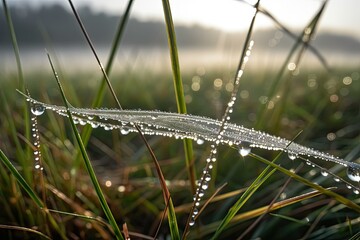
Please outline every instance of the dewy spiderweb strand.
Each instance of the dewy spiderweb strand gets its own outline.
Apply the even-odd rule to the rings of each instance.
[[[250,148],[260,148],[270,150],[278,150],[287,152],[291,161],[297,158],[304,160],[308,164],[320,168],[324,176],[331,175],[335,181],[342,181],[346,183],[347,187],[353,189],[354,193],[358,194],[360,189],[347,181],[339,178],[334,174],[318,165],[316,165],[309,160],[310,157],[321,160],[335,163],[347,168],[347,174],[350,180],[356,182],[360,182],[360,164],[349,162],[329,154],[325,153],[300,145],[288,140],[259,131],[227,122],[230,118],[226,116],[226,122],[200,116],[156,111],[127,110],[109,109],[94,109],[70,108],[76,123],[82,125],[89,124],[94,128],[101,127],[105,130],[119,129],[122,134],[126,134],[137,131],[135,126],[138,125],[144,134],[171,137],[179,139],[188,138],[200,142],[207,141],[212,143],[212,148],[211,153],[207,160],[207,164],[211,170],[212,163],[216,160],[215,156],[217,152],[216,147],[221,144],[239,148],[239,153],[244,156],[249,153]],[[33,104],[33,108],[37,110],[38,117],[45,110],[51,110],[62,116],[67,116],[65,107],[47,104],[35,100],[20,92],[23,95]],[[206,183],[199,188],[195,201],[198,206],[200,198],[204,195],[204,191],[207,187]],[[203,175],[201,179],[205,182],[210,181],[211,177],[208,171],[204,170]],[[232,110],[232,106],[234,102],[230,101],[228,107],[230,113]],[[195,217],[197,209],[194,210]]]

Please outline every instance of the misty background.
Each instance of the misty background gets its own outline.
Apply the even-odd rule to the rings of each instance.
[[[27,6],[11,6],[11,12],[13,21],[24,67],[32,70],[43,67],[47,63],[45,49],[54,52],[58,57],[64,68],[69,69],[73,68],[79,70],[91,67],[97,71],[96,64],[72,13],[60,5],[54,4],[34,8]],[[231,67],[237,63],[241,50],[245,32],[227,32],[220,29],[212,28],[199,25],[181,25],[174,22],[176,31],[181,63],[185,66],[205,66],[209,67],[221,65]],[[168,50],[166,30],[164,22],[156,20],[148,20],[144,21],[131,17],[126,27],[117,58],[117,68],[122,69],[130,66],[163,70],[164,66],[169,64]],[[320,29],[311,43],[325,58],[330,64],[343,65],[352,65],[356,66],[360,64],[360,41],[356,37],[332,32],[325,32]],[[255,45],[252,58],[253,65],[270,67],[277,64],[276,61],[282,61],[295,41],[275,27],[273,28],[261,28],[255,29],[254,37]],[[112,40],[121,17],[113,14],[92,11],[90,7],[82,7],[78,10],[89,35],[92,40],[104,63],[110,50]],[[0,19],[0,41],[1,67],[3,71],[13,71],[15,67],[9,30],[3,13]],[[308,63],[316,60],[311,53],[307,53],[308,61],[303,61]]]

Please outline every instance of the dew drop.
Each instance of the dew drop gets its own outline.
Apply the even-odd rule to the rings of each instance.
[[[195,224],[195,220],[196,219],[192,218],[189,223],[189,226],[194,226]]]
[[[201,198],[204,196],[204,190],[202,189],[200,189],[198,193],[198,197]]]
[[[354,194],[359,194],[360,192],[359,190],[355,189],[353,190]]]
[[[326,176],[325,177],[329,175],[329,173],[323,170],[322,169],[321,174],[322,176]]]
[[[98,128],[99,127],[99,123],[95,122],[90,122],[91,127],[94,128]]]
[[[211,175],[210,174],[206,174],[204,180],[208,182],[211,180]]]
[[[242,145],[239,150],[239,154],[243,157],[247,156],[251,151],[251,148],[248,146]]]
[[[295,160],[297,157],[297,155],[291,152],[290,153],[289,151],[288,156],[290,160]]]
[[[204,142],[204,140],[202,139],[197,139],[196,142],[198,145],[202,145]]]
[[[204,182],[201,186],[202,189],[204,190],[208,189],[208,183],[206,182]]]
[[[360,182],[360,172],[358,168],[352,167],[349,166],[347,169],[347,175],[349,179],[355,182]]]
[[[45,110],[45,107],[39,104],[34,104],[31,108],[32,115],[33,114],[37,116],[39,116],[43,114]]]
[[[130,130],[127,128],[121,128],[120,132],[121,132],[122,135],[126,135],[129,134]]]
[[[83,126],[86,125],[86,121],[82,120],[84,119],[79,119],[79,124]]]
[[[340,182],[340,179],[335,177],[334,180],[336,182]]]
[[[193,211],[193,215],[197,215],[199,212],[200,211],[196,208],[194,208]]]

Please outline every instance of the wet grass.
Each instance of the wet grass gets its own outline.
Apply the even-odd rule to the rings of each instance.
[[[21,96],[17,95],[15,89],[28,89],[33,98],[62,106],[64,102],[49,66],[47,71],[28,73],[21,82],[22,71],[20,67],[16,75],[1,75],[0,158],[7,168],[0,168],[0,202],[4,209],[0,219],[0,234],[9,239],[43,237],[47,236],[54,239],[109,239],[115,237],[121,239],[129,235],[134,239],[169,238],[178,238],[187,226],[187,220],[193,200],[193,183],[191,166],[200,177],[211,147],[207,142],[201,145],[193,144],[193,154],[186,150],[180,140],[157,137],[145,137],[156,158],[151,156],[143,140],[138,134],[121,135],[119,131],[107,131],[80,126],[75,127],[73,123],[50,112],[37,118],[40,148],[29,135],[29,107]],[[277,152],[253,149],[249,156],[240,157],[237,149],[219,146],[217,159],[211,174],[212,179],[201,203],[202,209],[188,235],[187,239],[210,238],[224,238],[235,239],[247,230],[246,238],[283,239],[287,237],[313,239],[343,239],[355,236],[360,230],[357,211],[359,202],[358,196],[344,186],[321,176],[320,170],[305,165],[298,161],[289,161],[288,155]],[[253,69],[245,70],[230,121],[290,139],[296,138],[296,142],[330,153],[348,160],[355,160],[359,155],[359,113],[360,75],[358,68],[340,69],[314,69],[301,67],[301,57],[306,48],[306,43],[296,40],[293,49],[289,51],[289,56],[296,56],[295,69],[289,69],[288,61],[278,68],[265,70]],[[196,69],[181,72],[181,76],[176,62],[177,48],[174,42],[169,41],[169,47],[173,49],[173,72],[154,72],[146,68],[142,72],[129,70],[111,75],[111,87],[116,96],[105,88],[105,81],[92,73],[71,75],[59,74],[66,98],[72,105],[83,108],[98,106],[112,108],[120,108],[113,97],[117,97],[123,108],[149,110],[180,111],[177,106],[186,104],[187,113],[219,119],[224,118],[224,113],[234,88],[234,78],[238,71],[225,69],[200,71]],[[164,10],[167,21],[169,39],[176,37],[171,29],[171,17],[168,2],[164,0]],[[32,151],[41,150],[43,171],[36,170]],[[320,9],[306,28],[313,31],[324,9]],[[118,38],[114,38],[113,51],[117,48],[125,21],[119,21]],[[339,187],[335,191],[343,198],[319,188],[312,183],[318,183],[326,187]],[[332,170],[345,179],[346,173],[335,166]],[[173,211],[167,216],[163,211],[173,204]],[[108,73],[112,61],[110,57],[104,71]],[[166,186],[162,185],[159,170],[163,174]],[[310,33],[304,31],[297,39],[302,39]],[[175,97],[174,88],[178,90],[180,97]],[[192,154],[194,161],[185,161]],[[288,169],[296,169],[297,176]],[[83,134],[83,139],[79,138],[78,131]],[[347,208],[339,202],[349,203]],[[271,160],[285,168],[277,167]],[[95,179],[101,186],[93,185]],[[80,158],[80,150],[86,161]],[[320,163],[325,167],[332,167],[325,163]],[[164,223],[170,218],[171,225]],[[314,189],[321,191],[308,193]]]

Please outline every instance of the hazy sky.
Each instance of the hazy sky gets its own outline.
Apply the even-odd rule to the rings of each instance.
[[[239,1],[233,0],[170,0],[174,20],[175,24],[179,23],[192,24],[196,23],[229,31],[245,30],[248,27],[253,10],[250,6]],[[356,35],[360,40],[360,0],[329,0],[319,26],[321,30],[333,31]],[[299,29],[304,27],[316,13],[323,1],[319,0],[262,0],[260,4],[264,7],[288,27],[292,29]],[[162,0],[134,0],[134,4],[132,10],[132,16],[136,16],[145,19],[163,19]],[[89,5],[94,11],[108,11],[114,13],[122,13],[128,1],[122,0],[73,0],[75,6]],[[10,3],[26,3],[32,5],[36,5],[53,2],[62,3],[68,7],[68,0],[11,0]],[[257,18],[256,27],[262,27],[272,26],[272,24],[266,17]],[[254,0],[248,0],[248,2],[254,3]]]

